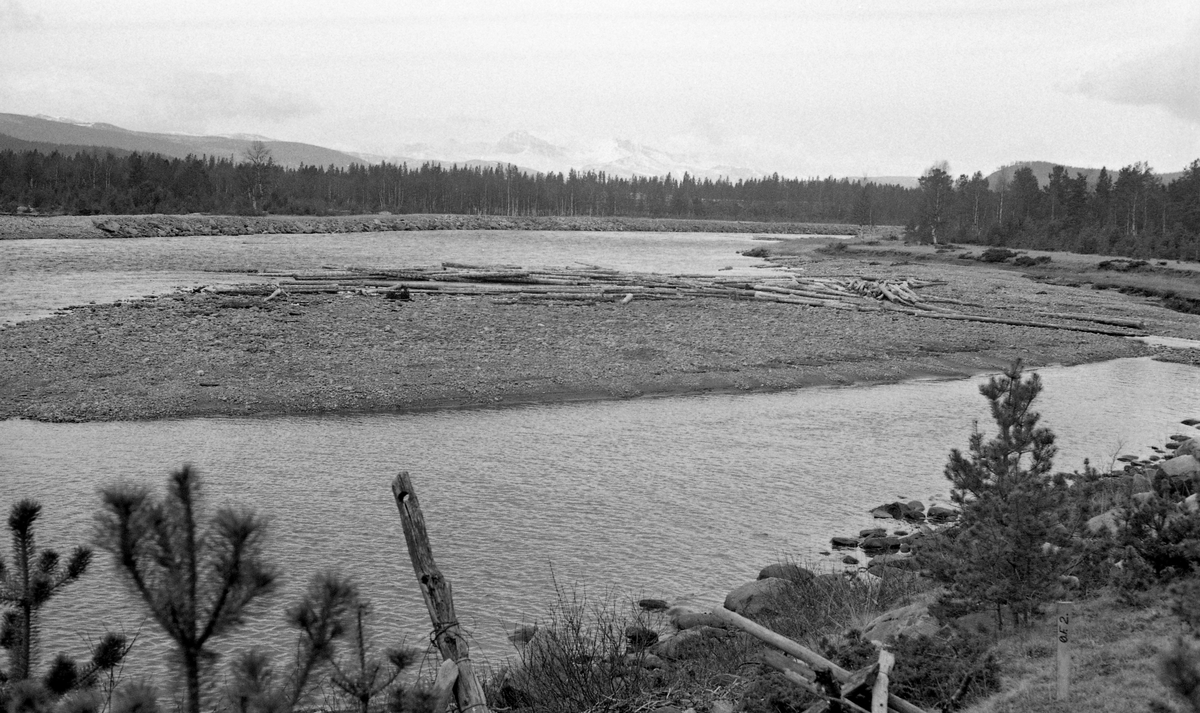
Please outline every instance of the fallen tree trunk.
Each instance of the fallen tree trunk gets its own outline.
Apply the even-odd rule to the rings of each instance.
[[[754,636],[760,640],[798,659],[812,669],[828,669],[836,680],[842,683],[849,681],[853,675],[850,671],[840,667],[804,646],[723,607],[717,607],[710,612],[717,618]],[[890,693],[888,699],[888,706],[901,713],[926,713],[922,709]]]
[[[1025,320],[990,317],[977,315],[954,314],[944,312],[920,311],[913,309],[898,310],[911,315],[929,318],[999,324],[1071,331],[1123,337],[1134,336],[1145,336],[1145,332],[1138,332],[1120,331],[1098,327],[1091,327],[1072,325],[1065,325]]]

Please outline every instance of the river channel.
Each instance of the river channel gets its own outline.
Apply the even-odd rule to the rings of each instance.
[[[0,503],[33,496],[45,504],[39,542],[62,549],[88,540],[99,486],[125,480],[161,488],[168,470],[192,462],[203,475],[209,504],[249,506],[271,518],[269,553],[285,570],[284,587],[234,644],[265,643],[284,649],[287,640],[281,612],[313,572],[333,567],[353,577],[374,603],[380,638],[423,643],[429,624],[411,570],[389,484],[398,469],[411,472],[428,521],[435,557],[453,585],[459,615],[474,637],[476,650],[494,662],[512,652],[504,636],[514,623],[536,619],[552,601],[554,581],[599,596],[606,591],[711,604],[769,563],[788,557],[820,567],[841,568],[840,556],[823,556],[830,537],[874,525],[869,508],[898,498],[945,501],[947,488],[941,472],[950,448],[965,447],[974,422],[990,427],[979,379],[817,389],[768,394],[698,396],[391,415],[251,418],[72,424],[0,421]],[[1060,440],[1059,470],[1079,469],[1085,457],[1104,468],[1120,453],[1146,453],[1172,433],[1189,432],[1178,421],[1200,415],[1200,369],[1142,358],[1039,371],[1046,387],[1039,409]],[[110,629],[142,632],[130,670],[155,670],[165,643],[114,576],[107,556],[99,556],[93,573],[55,600],[47,614],[45,653],[81,648],[78,636]]]

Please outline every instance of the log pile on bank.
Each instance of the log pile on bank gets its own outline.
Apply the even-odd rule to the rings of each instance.
[[[629,272],[585,264],[563,267],[525,267],[514,265],[476,265],[446,262],[433,266],[327,269],[319,272],[265,271],[259,273],[268,283],[201,289],[222,294],[263,295],[270,299],[302,293],[352,293],[404,300],[417,296],[489,296],[509,304],[547,302],[577,304],[608,302],[628,303],[634,300],[674,300],[690,298],[753,300],[855,311],[894,311],[918,317],[1037,327],[1120,336],[1143,336],[1142,325],[1135,321],[1075,314],[1043,313],[1036,319],[1018,319],[961,312],[942,305],[958,303],[944,298],[923,299],[916,291],[945,284],[939,281],[911,279],[878,279],[863,277],[820,277],[797,274],[772,275],[754,279],[697,274],[668,274]]]

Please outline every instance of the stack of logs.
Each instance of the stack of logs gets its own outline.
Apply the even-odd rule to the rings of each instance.
[[[1039,327],[1122,336],[1145,336],[1141,322],[1113,317],[1043,312],[1034,316],[1059,322],[998,317],[960,312],[942,305],[980,307],[959,300],[931,297],[922,299],[915,291],[945,282],[913,279],[873,279],[858,277],[814,277],[794,274],[753,279],[697,274],[668,274],[624,272],[592,265],[552,268],[525,268],[513,265],[472,265],[448,262],[435,266],[419,266],[388,269],[350,268],[312,273],[288,272],[263,272],[259,275],[274,280],[269,284],[203,288],[208,291],[226,294],[265,294],[270,299],[289,294],[352,292],[392,297],[422,294],[433,296],[494,296],[506,303],[546,302],[586,303],[705,298],[763,301],[857,311],[895,311],[921,317]]]

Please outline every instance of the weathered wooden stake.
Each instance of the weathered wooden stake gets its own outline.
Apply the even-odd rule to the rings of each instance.
[[[1064,701],[1069,697],[1071,660],[1070,647],[1070,627],[1073,608],[1073,603],[1068,601],[1060,601],[1057,605],[1057,700]]]
[[[433,640],[445,659],[453,662],[458,669],[453,684],[454,699],[460,713],[490,713],[482,688],[475,675],[468,653],[468,644],[463,636],[455,614],[450,583],[444,579],[433,558],[422,512],[407,472],[400,472],[392,483],[392,491],[402,521],[403,529],[412,564],[433,625]],[[439,672],[439,680],[448,681],[448,673]]]
[[[885,649],[881,649],[879,653],[879,666],[872,692],[872,713],[888,713],[888,690],[889,686],[888,675],[895,661],[894,655]]]

